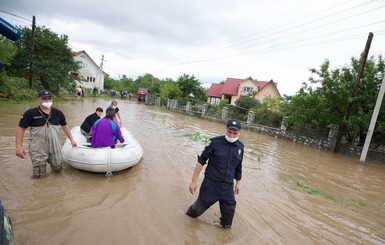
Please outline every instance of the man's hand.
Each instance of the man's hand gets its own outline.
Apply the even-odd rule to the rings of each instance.
[[[194,194],[196,192],[197,186],[196,182],[192,182],[189,187],[189,190],[191,194]]]
[[[26,153],[25,149],[21,146],[19,147],[17,147],[16,150],[16,156],[17,156],[24,159],[26,155]]]

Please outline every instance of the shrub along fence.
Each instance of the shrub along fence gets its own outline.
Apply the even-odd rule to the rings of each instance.
[[[319,131],[309,132],[306,135],[301,133],[288,131],[283,120],[279,128],[260,125],[254,123],[256,114],[252,111],[248,111],[246,118],[239,118],[235,110],[230,110],[226,106],[219,110],[218,106],[216,110],[210,109],[208,105],[193,105],[189,102],[184,106],[178,106],[178,100],[167,100],[166,108],[172,111],[202,118],[220,123],[225,123],[229,119],[236,119],[240,120],[243,128],[244,129],[261,133],[267,134],[273,137],[283,139],[307,146],[313,147],[328,151],[333,151],[336,145],[336,142],[339,131],[339,125],[330,125],[327,133],[319,133]],[[341,144],[338,152],[349,155],[359,157],[363,148],[361,147],[351,145]],[[385,163],[385,153],[369,149],[366,159],[377,160]],[[158,103],[153,104],[160,106],[160,99]]]

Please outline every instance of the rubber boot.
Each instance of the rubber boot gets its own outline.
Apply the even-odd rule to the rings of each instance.
[[[33,175],[30,177],[33,179],[38,179],[40,176],[40,166],[35,166],[37,167],[33,167]]]
[[[191,216],[189,217],[195,218],[199,216],[204,213],[207,209],[204,205],[200,198],[198,196],[198,198],[189,208],[186,213],[186,215]]]
[[[43,178],[49,176],[49,173],[47,173],[47,169],[46,165],[42,165],[40,166],[34,166],[33,169],[33,175],[30,177],[33,179],[38,179]]]
[[[52,171],[56,173],[61,171],[62,169],[62,165],[56,166],[52,166],[51,164],[51,167]]]
[[[232,205],[220,204],[220,210],[221,214],[220,223],[223,228],[231,228],[232,223],[235,211],[235,209],[236,205]]]
[[[49,173],[47,171],[47,165],[43,165],[41,166],[40,167],[40,177],[38,178],[43,178],[49,176]]]

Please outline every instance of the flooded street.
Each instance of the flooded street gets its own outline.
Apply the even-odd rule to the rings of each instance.
[[[62,172],[40,180],[31,180],[32,170],[30,158],[20,159],[15,156],[15,133],[21,114],[36,103],[17,105],[0,105],[0,152],[0,198],[13,222],[15,244],[219,244],[385,244],[385,164],[373,161],[358,164],[358,159],[311,148],[261,134],[244,130],[240,138],[245,145],[241,191],[236,197],[237,205],[232,229],[224,230],[212,225],[212,221],[218,221],[220,216],[219,205],[215,204],[196,220],[184,215],[187,208],[196,200],[197,192],[193,197],[188,190],[195,164],[208,138],[224,133],[224,125],[168,111],[162,108],[145,106],[134,101],[118,101],[124,127],[130,130],[141,145],[144,152],[142,160],[133,168],[115,173],[110,179],[101,174],[79,171],[65,164]],[[107,108],[110,101],[90,98],[53,105],[65,113],[70,128],[81,124],[85,117],[94,112],[97,107]],[[24,146],[27,150],[28,130],[24,138]],[[198,183],[203,179],[203,170]],[[65,138],[61,130],[63,144]]]

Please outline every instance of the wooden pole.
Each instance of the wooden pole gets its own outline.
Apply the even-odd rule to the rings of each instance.
[[[32,25],[31,39],[31,43],[29,57],[29,73],[28,71],[29,79],[29,88],[32,88],[33,84],[33,68],[32,70],[33,60],[34,47],[35,39],[35,28],[36,20],[35,16],[33,16]]]
[[[353,88],[351,96],[351,99],[349,103],[345,114],[339,129],[339,133],[337,137],[336,144],[334,150],[334,152],[338,152],[338,151],[340,147],[342,138],[345,133],[346,129],[346,124],[352,112],[354,99],[357,96],[360,80],[364,70],[364,66],[369,52],[370,46],[373,38],[373,34],[374,33],[370,32],[367,39],[366,45],[364,51],[361,56],[360,66],[358,72],[354,87]]]

